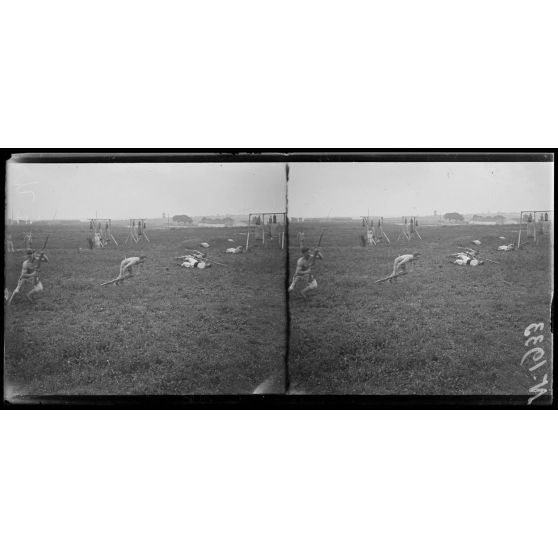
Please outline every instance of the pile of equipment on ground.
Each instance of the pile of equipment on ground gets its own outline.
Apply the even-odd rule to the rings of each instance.
[[[465,265],[476,266],[484,264],[484,261],[480,259],[478,250],[467,248],[463,248],[462,251],[454,254],[451,254],[447,257],[456,258],[453,262],[454,264],[462,266]]]
[[[211,267],[211,262],[208,261],[205,253],[200,252],[196,250],[192,250],[191,253],[176,258],[177,260],[181,260],[181,263],[177,263],[178,266],[186,268],[197,268],[202,269]]]

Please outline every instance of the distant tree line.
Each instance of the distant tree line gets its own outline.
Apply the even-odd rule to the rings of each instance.
[[[464,217],[461,214],[454,212],[450,213],[446,213],[442,216],[446,220],[453,221],[457,221],[461,222],[464,221]]]
[[[172,217],[172,221],[175,222],[185,224],[192,224],[194,220],[190,217],[186,215],[175,215]]]
[[[234,220],[229,217],[221,218],[217,218],[203,217],[199,222],[206,224],[223,224],[227,226],[234,226]],[[193,224],[193,219],[187,215],[175,215],[171,218],[173,222],[189,225]]]

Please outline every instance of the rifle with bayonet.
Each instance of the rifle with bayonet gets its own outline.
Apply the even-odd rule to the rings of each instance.
[[[309,261],[309,265],[311,268],[314,264],[316,259],[320,254],[319,250],[324,233],[324,231],[322,231],[317,246],[314,250],[314,252]]]
[[[39,274],[40,266],[42,261],[48,261],[48,260],[45,255],[44,252],[48,243],[49,235],[47,235],[45,240],[41,251],[39,255],[38,262],[36,266],[36,274],[37,272],[36,281],[37,283],[39,280]]]

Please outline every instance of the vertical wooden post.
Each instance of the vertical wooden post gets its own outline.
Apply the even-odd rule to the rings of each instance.
[[[533,217],[533,233],[534,243],[535,245],[537,241],[536,234],[537,227],[536,218],[537,212],[534,212]]]
[[[250,212],[249,217],[248,226],[248,230],[246,244],[246,251],[248,251],[249,245],[250,232],[251,224],[251,216],[252,214]]]

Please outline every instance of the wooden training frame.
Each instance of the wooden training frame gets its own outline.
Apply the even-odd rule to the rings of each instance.
[[[401,218],[403,219],[403,228],[397,239],[398,241],[403,237],[410,241],[412,237],[416,235],[421,241],[422,239],[418,230],[418,221],[416,217],[406,217]]]
[[[101,246],[107,245],[111,240],[118,247],[118,243],[112,233],[112,228],[111,219],[99,218],[90,218],[90,230],[92,231],[93,241],[96,235],[98,234],[102,242]]]
[[[262,246],[265,246],[266,237],[266,233],[270,234],[268,239],[273,240],[275,234],[277,234],[278,243],[281,250],[285,248],[285,236],[287,221],[287,214],[284,212],[263,212],[259,213],[249,213],[247,238],[246,243],[246,251],[248,251],[251,233],[257,238],[256,232],[260,232],[261,236]],[[278,216],[282,216],[282,223],[278,222]]]
[[[128,235],[125,241],[126,245],[130,239],[137,243],[143,239],[148,242],[150,242],[145,231],[146,227],[146,219],[142,218],[137,219],[129,219]]]
[[[388,245],[390,244],[390,240],[386,233],[384,232],[383,227],[383,217],[379,217],[376,221],[376,225],[374,225],[374,218],[371,219],[369,215],[367,216],[362,216],[362,222],[366,229],[366,244],[375,246],[384,239],[387,241]]]
[[[377,245],[377,240],[375,232],[373,220],[371,224],[369,215],[365,216],[361,216],[362,222],[362,226],[366,228],[366,236],[362,246],[371,245]]]
[[[539,230],[539,236],[547,234],[549,225],[552,228],[554,210],[522,210],[520,213],[520,220],[517,245],[518,250],[522,245],[521,240],[525,215],[527,216],[526,227],[526,231],[525,231],[527,239],[532,238],[534,243],[537,244],[537,227]],[[537,215],[541,216],[537,219]]]

